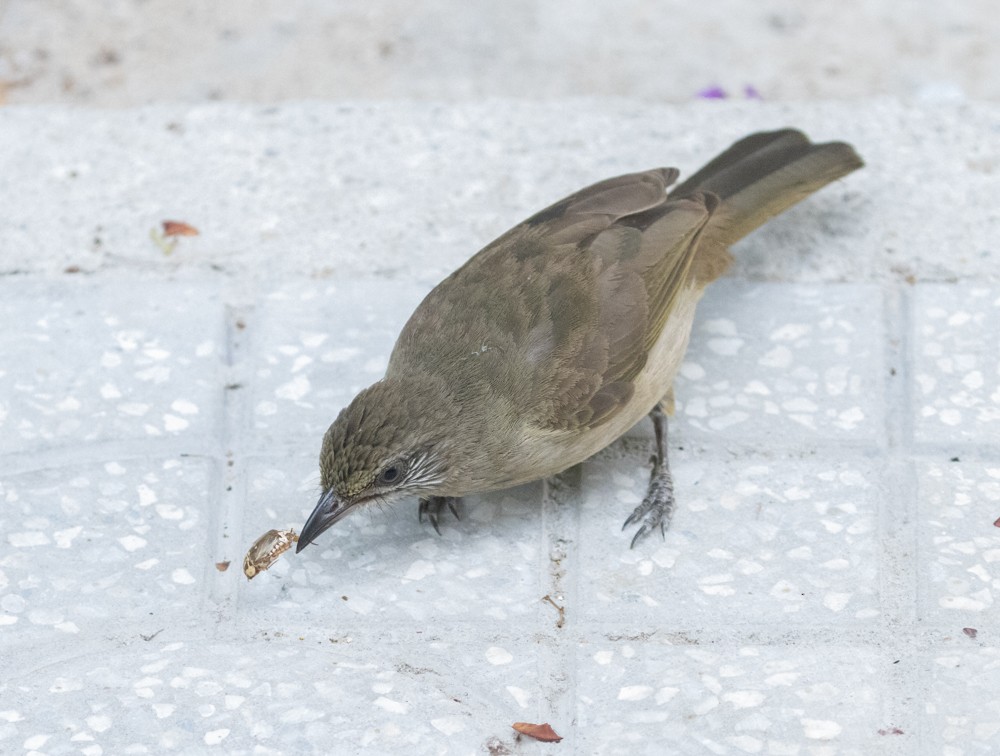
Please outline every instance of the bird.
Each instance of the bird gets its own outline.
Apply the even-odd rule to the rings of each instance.
[[[854,148],[845,142],[812,143],[801,131],[789,128],[744,136],[678,185],[678,169],[657,168],[603,180],[567,196],[500,235],[435,287],[416,308],[395,342],[384,377],[360,392],[336,417],[322,439],[319,461],[321,496],[299,535],[296,553],[354,510],[416,498],[419,520],[426,516],[440,535],[439,518],[463,496],[494,491],[556,475],[605,448],[648,415],[656,436],[648,490],[622,527],[637,526],[630,548],[655,530],[664,535],[676,503],[667,452],[668,417],[674,409],[673,383],[688,345],[697,304],[707,286],[724,273],[731,262],[730,245],[812,193],[864,165]]]

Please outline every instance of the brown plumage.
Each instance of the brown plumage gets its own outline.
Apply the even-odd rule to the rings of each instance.
[[[302,533],[299,549],[360,503],[411,496],[435,499],[493,490],[551,475],[582,461],[620,436],[662,401],[672,409],[672,383],[686,348],[697,302],[707,285],[724,272],[730,261],[729,245],[816,190],[863,165],[853,149],[844,143],[812,144],[801,132],[786,130],[746,136],[668,193],[679,172],[663,167],[606,180],[579,191],[528,218],[479,252],[429,293],[405,325],[390,358],[385,378],[362,392],[339,416],[325,436],[319,464],[324,496]]]

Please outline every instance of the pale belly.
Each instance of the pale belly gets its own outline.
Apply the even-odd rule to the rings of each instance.
[[[628,404],[612,418],[598,427],[585,431],[545,431],[531,430],[519,447],[523,451],[514,467],[519,470],[532,470],[530,477],[518,477],[515,472],[495,488],[509,487],[555,474],[583,461],[613,442],[646,416],[671,388],[687,348],[696,308],[704,290],[701,286],[692,286],[681,293],[675,308],[660,337],[651,350],[646,365],[634,382],[634,393]]]

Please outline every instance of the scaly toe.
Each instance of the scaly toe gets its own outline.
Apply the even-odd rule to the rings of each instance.
[[[667,469],[662,467],[651,476],[647,495],[629,516],[623,525],[622,530],[632,525],[643,523],[633,537],[629,548],[634,548],[636,544],[658,528],[663,538],[672,516],[675,505],[672,477]]]
[[[440,524],[440,515],[446,506],[457,519],[461,519],[455,504],[460,500],[456,497],[428,497],[419,500],[418,511],[418,520],[422,523],[424,519],[425,515],[438,535],[441,535]]]

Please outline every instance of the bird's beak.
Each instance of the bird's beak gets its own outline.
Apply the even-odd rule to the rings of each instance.
[[[337,496],[335,491],[332,487],[321,496],[315,508],[303,526],[296,548],[296,553],[300,552],[322,533],[343,518],[353,510],[353,504],[345,502]]]

